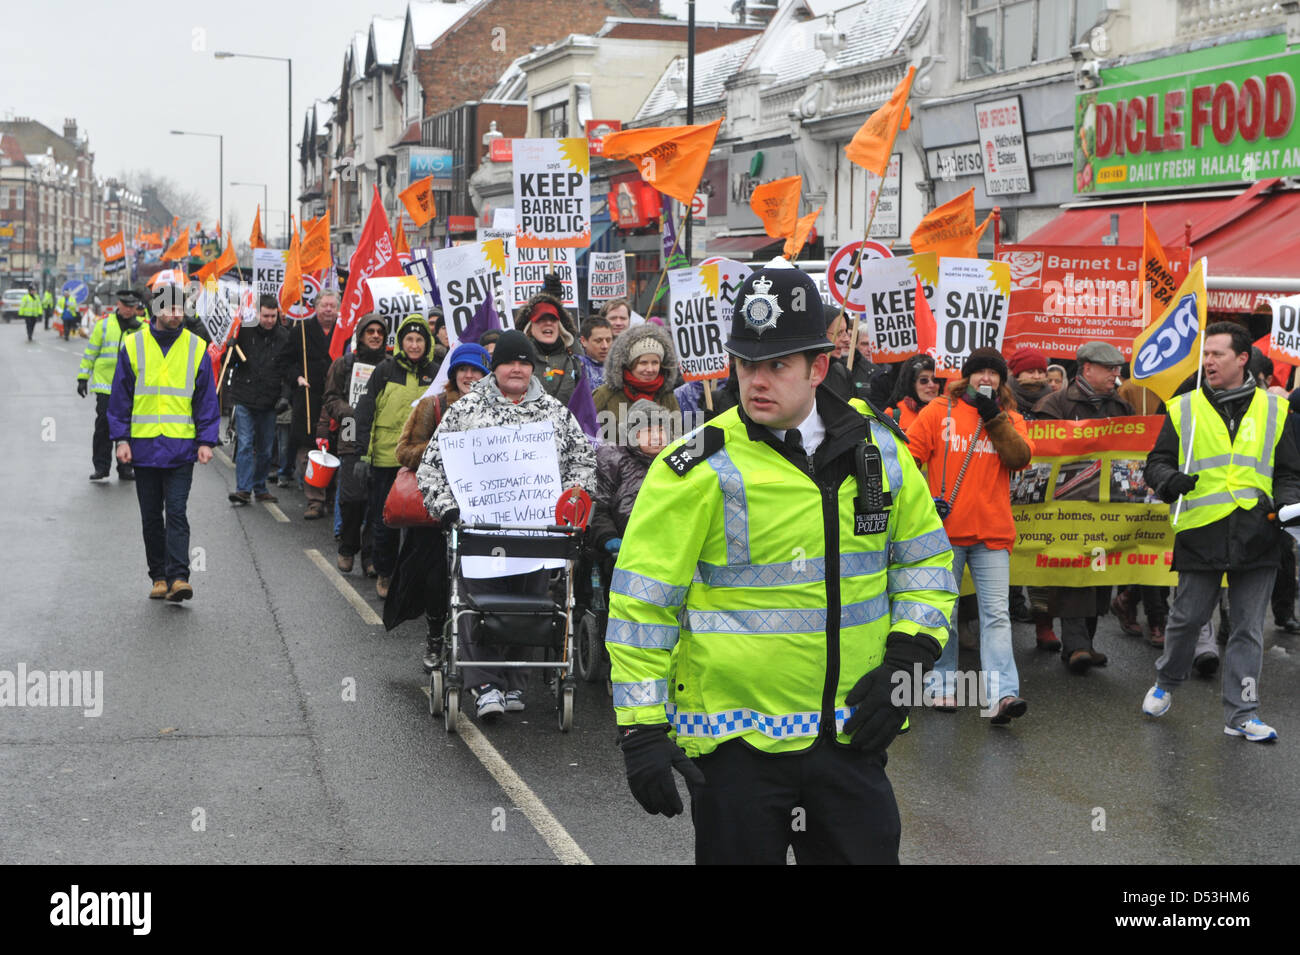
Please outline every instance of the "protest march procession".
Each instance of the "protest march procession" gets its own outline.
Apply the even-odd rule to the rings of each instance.
[[[292,73],[317,55],[287,36],[231,34],[242,58],[290,61],[288,195],[276,87],[259,73],[247,95],[279,120],[209,116],[193,93],[173,122],[238,144],[230,195],[190,155],[180,189],[95,179],[84,209],[72,169],[92,155],[72,119],[61,136],[32,119],[0,122],[0,271],[23,327],[4,350],[17,442],[6,466],[34,497],[4,518],[5,535],[97,606],[44,609],[39,582],[21,577],[0,682],[4,742],[73,746],[70,722],[41,724],[36,706],[97,711],[78,743],[166,738],[151,762],[125,752],[107,798],[140,807],[142,834],[183,811],[176,835],[118,839],[70,861],[314,861],[824,863],[1293,861],[1297,716],[1300,352],[1300,11],[1293,5],[1112,0],[455,1],[394,3],[346,40],[342,66],[294,101]],[[9,774],[67,803],[75,790],[15,754]],[[62,817],[11,792],[0,805],[50,833]],[[234,748],[172,764],[174,748],[212,735]],[[202,816],[231,844],[185,848]]]

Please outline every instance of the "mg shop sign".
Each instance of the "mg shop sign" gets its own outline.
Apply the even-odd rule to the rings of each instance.
[[[1124,83],[1081,94],[1076,99],[1074,158],[1075,193],[1093,194],[1186,187],[1224,182],[1248,182],[1264,178],[1300,175],[1300,131],[1296,124],[1297,79],[1300,75],[1300,53],[1287,53],[1155,79]]]
[[[412,147],[409,154],[408,183],[412,183],[430,176],[434,177],[434,188],[450,189],[452,182],[452,155],[450,150],[426,147]]]

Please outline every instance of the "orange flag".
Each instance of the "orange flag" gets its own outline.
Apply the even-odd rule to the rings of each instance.
[[[910,111],[906,104],[915,73],[915,67],[909,67],[907,74],[892,93],[890,99],[870,116],[845,148],[845,154],[851,161],[881,178],[885,176],[898,131],[910,127]]]
[[[221,254],[198,270],[195,274],[195,279],[202,284],[206,283],[209,278],[217,278],[236,265],[236,258],[233,246],[228,241],[226,247]]]
[[[436,216],[436,205],[433,193],[433,177],[429,176],[413,183],[399,193],[400,198],[417,227],[422,227]]]
[[[934,252],[940,256],[957,257],[975,257],[979,240],[991,218],[986,218],[983,224],[977,227],[974,212],[974,188],[938,207],[924,217],[910,237],[914,253]]]
[[[1151,311],[1153,315],[1158,315],[1168,308],[1180,283],[1173,277],[1168,258],[1147,215],[1144,203],[1143,210],[1143,248],[1139,271],[1139,292],[1145,292],[1148,282],[1153,283],[1150,290],[1151,300]]]
[[[786,241],[783,250],[783,255],[790,260],[797,257],[807,241],[815,221],[823,207],[819,206],[816,210],[798,219],[792,234]]]
[[[690,208],[722,122],[720,118],[711,124],[673,127],[652,127],[618,131],[608,134],[603,141],[603,155],[609,159],[628,159],[636,165],[642,179],[660,192],[671,196]]]
[[[279,292],[278,298],[281,311],[286,312],[301,300],[303,292],[303,274],[301,266],[301,250],[298,236],[294,231],[286,261],[285,277]]]
[[[259,203],[249,239],[249,244],[252,249],[265,248],[266,244],[262,230],[260,220],[260,205]]]
[[[184,258],[187,254],[189,246],[188,239],[188,229],[184,229],[173,243],[165,250],[161,256],[161,261],[178,260]]]
[[[202,258],[202,248],[200,244],[196,242],[189,250],[189,254],[191,257]]]
[[[308,273],[330,268],[332,261],[331,252],[329,215],[327,211],[323,216],[311,222],[304,228],[300,248],[300,265],[303,272]]]
[[[202,233],[202,227],[200,221],[196,221],[195,232],[196,235]]]
[[[397,223],[394,241],[394,249],[395,253],[400,254],[410,255],[410,247],[404,229],[403,224],[399,216]]]
[[[917,337],[917,353],[934,356],[937,345],[937,328],[935,319],[928,300],[926,300],[919,273],[916,277],[915,304],[914,319]]]
[[[797,225],[802,183],[802,176],[796,175],[761,184],[755,187],[751,195],[750,206],[762,222],[767,235],[773,238],[787,238],[793,236]]]

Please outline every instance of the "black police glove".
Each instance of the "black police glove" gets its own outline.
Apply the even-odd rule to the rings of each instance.
[[[1166,480],[1159,490],[1159,495],[1165,503],[1172,504],[1176,502],[1179,497],[1193,490],[1198,482],[1199,475],[1188,475],[1181,472],[1176,472]]]
[[[904,673],[910,686],[915,664],[922,664],[922,672],[931,668],[940,656],[941,650],[936,640],[928,635],[891,632],[887,638],[885,655],[881,664],[863,676],[846,696],[845,703],[858,708],[845,724],[844,733],[852,737],[850,747],[871,752],[883,751],[897,735],[908,716],[909,707],[904,705],[895,706],[891,698],[895,684],[894,673]]]
[[[671,817],[683,812],[683,805],[677,790],[672,772],[675,767],[690,784],[705,785],[704,775],[680,747],[668,737],[669,727],[667,723],[620,728],[620,746],[623,752],[629,786],[638,803],[650,814],[660,814]]]
[[[79,379],[77,383],[77,392],[80,397],[85,398],[88,392],[88,381],[85,379]]]
[[[995,399],[977,391],[972,401],[982,420],[986,423],[991,421],[998,416],[1000,410]]]
[[[281,414],[290,409],[290,400],[286,397],[280,397],[274,407],[275,414]]]

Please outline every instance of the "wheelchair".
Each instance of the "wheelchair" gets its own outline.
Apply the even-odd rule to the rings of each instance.
[[[574,706],[573,568],[580,555],[584,528],[560,524],[542,525],[467,524],[457,521],[447,532],[450,595],[441,656],[428,682],[430,716],[442,716],[446,733],[456,733],[464,686],[462,668],[468,664],[498,668],[539,669],[550,679],[556,702],[558,726],[562,733],[572,729]],[[552,575],[545,594],[469,594],[464,591],[460,574],[463,557],[499,558],[504,557],[563,561],[565,565]],[[459,620],[469,616],[479,646],[517,646],[539,648],[545,659],[512,661],[467,661],[460,659]]]

